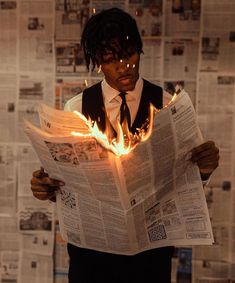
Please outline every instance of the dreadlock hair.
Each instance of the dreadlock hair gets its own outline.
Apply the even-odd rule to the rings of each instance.
[[[130,16],[129,14],[118,8],[112,8],[110,9],[104,10],[99,13],[92,16],[88,21],[82,33],[81,40],[81,45],[83,49],[84,54],[87,68],[89,70],[90,63],[92,63],[92,71],[96,66],[98,67],[102,62],[103,57],[107,52],[112,52],[116,58],[120,59],[128,57],[137,51],[139,54],[143,53],[143,46],[142,42],[137,26],[135,19]]]

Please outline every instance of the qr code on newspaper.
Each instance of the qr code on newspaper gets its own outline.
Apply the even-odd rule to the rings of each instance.
[[[76,202],[75,195],[71,192],[63,190],[61,190],[61,200],[64,205],[64,206],[74,209],[76,208]]]
[[[150,242],[152,242],[160,240],[165,239],[167,238],[166,233],[164,226],[165,225],[159,224],[161,225],[156,225],[152,227],[151,226],[151,230],[150,228],[148,232]]]

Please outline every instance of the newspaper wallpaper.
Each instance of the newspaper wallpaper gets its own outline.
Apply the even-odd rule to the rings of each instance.
[[[173,261],[172,282],[215,283],[235,282],[235,196],[234,192],[235,170],[235,146],[233,142],[235,135],[235,0],[151,0],[109,0],[7,0],[0,3],[0,161],[0,282],[26,283],[24,282],[67,283],[68,260],[66,246],[60,235],[54,204],[37,200],[31,195],[30,182],[32,171],[37,170],[40,164],[22,129],[23,118],[38,124],[37,107],[40,101],[61,110],[66,101],[87,87],[100,80],[102,75],[95,71],[87,73],[79,41],[82,30],[87,20],[92,14],[105,8],[118,7],[128,11],[136,20],[144,42],[144,54],[141,59],[141,74],[147,79],[162,86],[171,93],[176,83],[180,83],[189,94],[198,114],[198,120],[205,140],[214,140],[220,148],[220,164],[205,191],[214,233],[215,242],[214,246],[177,247]]]

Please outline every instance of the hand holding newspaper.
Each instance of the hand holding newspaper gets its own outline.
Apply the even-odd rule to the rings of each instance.
[[[120,254],[135,254],[145,250],[172,245],[200,245],[213,243],[213,236],[202,184],[198,167],[187,158],[189,150],[202,143],[202,138],[196,119],[194,108],[187,93],[183,90],[169,106],[156,113],[153,130],[150,137],[147,141],[139,143],[129,154],[118,157],[113,153],[100,145],[96,138],[92,136],[86,121],[75,114],[53,109],[45,105],[40,105],[39,112],[41,124],[41,129],[37,128],[28,122],[25,123],[26,132],[43,166],[51,178],[62,180],[67,184],[57,193],[57,207],[61,233],[63,238],[70,243],[82,247]],[[71,136],[72,131],[81,132],[81,136]]]

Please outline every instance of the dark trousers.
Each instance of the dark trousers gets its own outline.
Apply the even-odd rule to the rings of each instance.
[[[80,248],[74,246],[68,243],[68,251],[70,259],[69,274],[69,283],[148,283],[152,282],[157,283],[171,283],[171,260],[173,255],[174,247],[167,247],[146,251],[133,256],[118,255]]]

